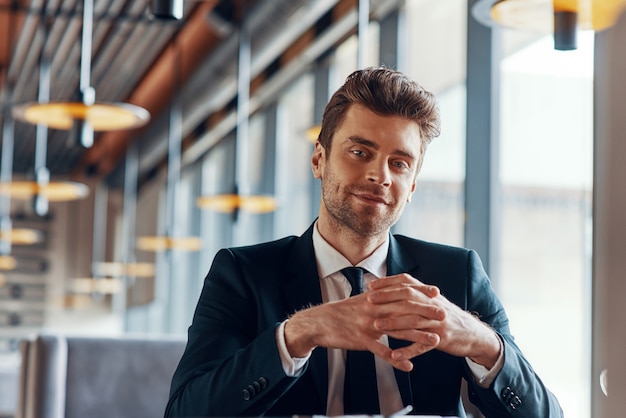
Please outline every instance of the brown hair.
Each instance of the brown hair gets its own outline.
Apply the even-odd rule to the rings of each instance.
[[[323,148],[330,152],[332,137],[337,129],[343,121],[350,106],[354,104],[359,104],[376,113],[383,115],[396,116],[410,120],[418,124],[422,139],[420,147],[421,153],[418,167],[419,171],[426,148],[433,138],[440,134],[440,117],[437,101],[434,95],[402,73],[388,68],[369,68],[358,70],[349,75],[343,85],[335,92],[326,106],[323,115],[321,131],[318,140]]]

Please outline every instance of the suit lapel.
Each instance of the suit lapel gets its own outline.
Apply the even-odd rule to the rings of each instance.
[[[286,298],[289,310],[288,314],[292,314],[297,311],[312,305],[322,304],[322,297],[312,239],[313,225],[295,242],[292,254],[287,263],[287,276],[285,284]],[[309,362],[308,370],[312,376],[317,390],[323,402],[323,411],[326,407],[328,391],[328,362],[326,349],[318,347],[314,350]]]
[[[412,255],[405,253],[399,243],[393,235],[390,235],[390,242],[387,260],[387,276],[403,273],[408,273],[415,276],[418,269],[418,264],[414,254]],[[412,391],[410,383],[410,373],[401,371],[394,368],[395,377],[404,405],[413,405],[413,400]],[[395,349],[408,345],[407,341],[396,339],[389,336],[389,344],[390,348]]]

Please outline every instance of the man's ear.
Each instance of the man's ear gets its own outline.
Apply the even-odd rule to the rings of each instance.
[[[407,203],[410,203],[411,201],[412,196],[416,188],[416,182],[413,182],[409,195],[407,197]]]
[[[316,142],[314,152],[313,152],[311,161],[312,165],[312,171],[315,179],[321,179],[323,171],[325,156],[325,150],[318,141]]]

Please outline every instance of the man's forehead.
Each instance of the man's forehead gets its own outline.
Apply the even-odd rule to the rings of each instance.
[[[414,120],[395,115],[386,115],[375,112],[370,109],[358,104],[355,104],[350,106],[343,119],[337,128],[336,134],[341,130],[345,131],[349,128],[349,132],[343,132],[350,136],[343,139],[347,140],[351,137],[353,142],[357,139],[365,145],[368,140],[370,145],[374,147],[391,142],[387,140],[394,138],[403,139],[404,145],[401,147],[408,151],[414,147],[421,148],[422,140],[421,132],[419,124]]]

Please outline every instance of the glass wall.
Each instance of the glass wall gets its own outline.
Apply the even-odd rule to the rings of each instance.
[[[497,282],[498,291],[508,312],[514,332],[520,346],[546,384],[560,400],[566,417],[578,418],[589,417],[590,322],[591,208],[593,134],[593,33],[581,33],[579,37],[579,48],[575,51],[555,51],[552,36],[544,37],[519,48],[501,62],[501,146],[502,222],[500,232],[499,264],[501,276]],[[512,38],[518,34],[506,32],[502,36]]]

